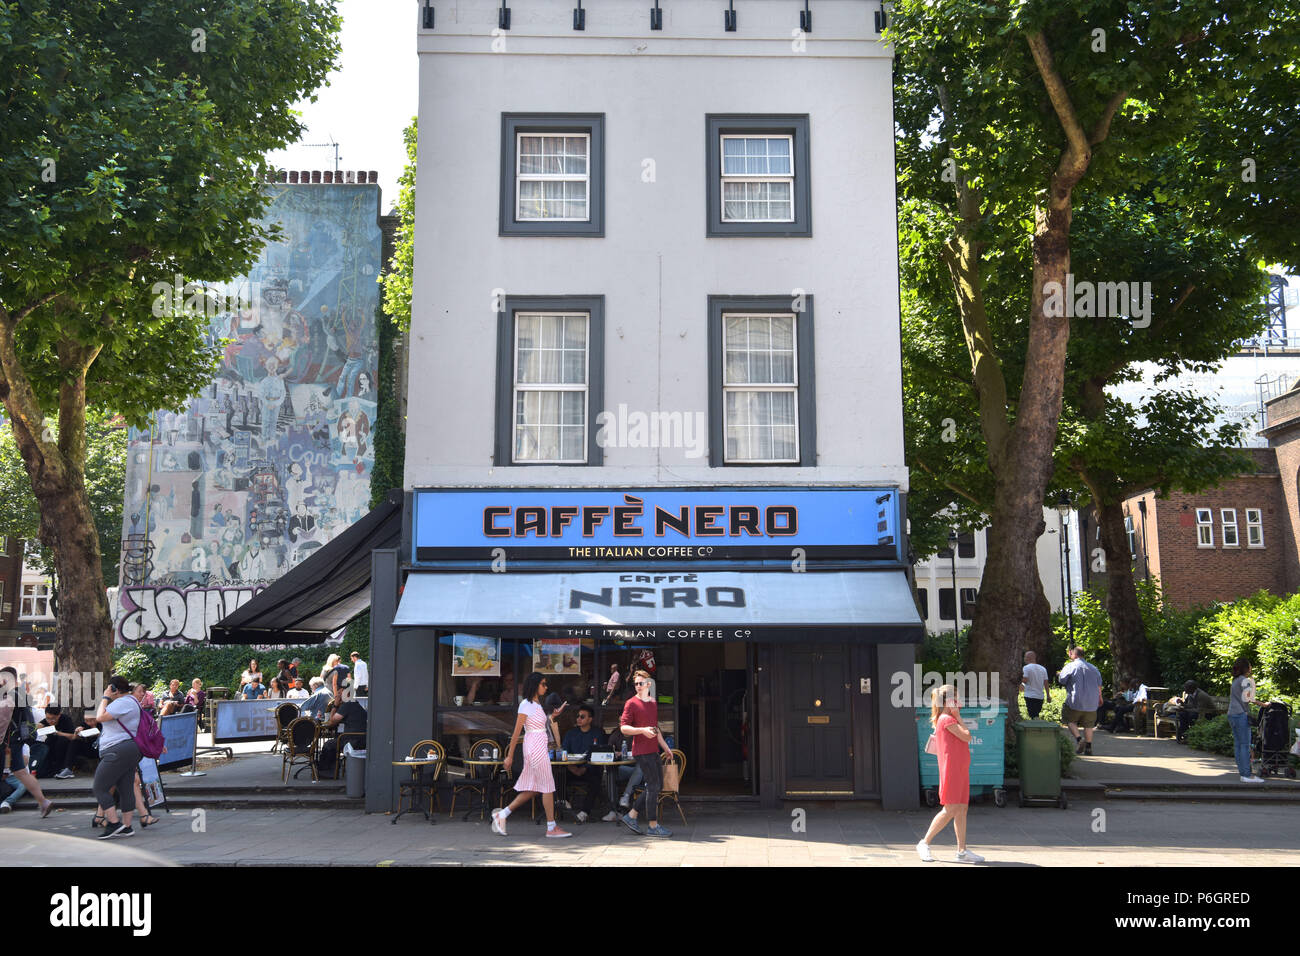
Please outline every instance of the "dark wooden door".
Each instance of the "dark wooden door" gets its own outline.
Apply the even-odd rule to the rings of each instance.
[[[854,792],[853,736],[850,687],[850,659],[847,646],[841,644],[821,645],[788,645],[784,648],[782,672],[785,709],[784,788],[788,796],[825,796],[850,795]]]

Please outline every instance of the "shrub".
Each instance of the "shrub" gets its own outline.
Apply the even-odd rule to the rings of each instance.
[[[953,632],[949,630],[925,635],[918,658],[923,673],[934,671],[943,674],[963,671],[962,655],[958,653]],[[968,647],[967,635],[970,631],[968,627],[961,631],[961,648]]]
[[[1188,729],[1187,740],[1189,747],[1227,756],[1234,756],[1234,744],[1231,728],[1226,715],[1218,715],[1211,718],[1199,720]]]

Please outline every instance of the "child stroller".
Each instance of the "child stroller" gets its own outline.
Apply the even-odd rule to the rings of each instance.
[[[1273,701],[1260,707],[1255,750],[1260,763],[1259,774],[1264,777],[1283,774],[1292,778],[1296,777],[1296,770],[1289,765],[1290,732],[1289,725],[1290,712],[1286,704],[1280,701]]]

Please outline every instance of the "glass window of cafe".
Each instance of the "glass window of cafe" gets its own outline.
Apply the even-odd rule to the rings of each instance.
[[[548,693],[556,693],[567,704],[557,721],[562,736],[575,726],[578,706],[585,703],[596,711],[596,724],[611,737],[617,730],[624,703],[635,693],[630,676],[635,669],[646,669],[655,680],[661,730],[675,743],[676,716],[676,646],[670,645],[600,642],[591,639],[495,638],[445,633],[439,637],[435,701],[435,733],[450,755],[466,755],[476,741],[486,738],[499,742],[504,751],[514,727],[522,686],[532,671],[539,671],[547,677]]]

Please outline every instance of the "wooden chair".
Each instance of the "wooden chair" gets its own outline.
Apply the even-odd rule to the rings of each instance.
[[[433,755],[438,761],[431,771],[427,768],[421,768],[421,774],[429,791],[430,813],[441,809],[437,793],[437,782],[445,769],[446,761],[446,752],[442,744],[436,740],[426,739],[418,742],[412,746],[409,752],[410,757]],[[399,809],[402,792],[412,792],[414,788],[411,781],[406,781],[399,787]]]
[[[277,706],[274,713],[277,730],[276,740],[271,749],[272,754],[285,746],[287,739],[287,728],[291,722],[301,716],[296,704],[286,702]]]
[[[499,767],[489,766],[465,766],[465,776],[453,783],[451,805],[449,816],[454,816],[458,796],[463,793],[468,794],[469,808],[466,813],[466,817],[472,812],[474,795],[478,794],[480,801],[480,820],[484,818],[497,778],[501,771]],[[500,746],[496,740],[489,738],[484,738],[474,742],[469,749],[469,759],[492,759],[493,750],[499,750]]]
[[[317,749],[317,724],[309,718],[299,717],[291,722],[286,732],[286,742],[282,758],[282,781],[287,783],[289,773],[300,757],[305,759],[306,765],[311,770],[313,782],[319,780],[316,769]]]

